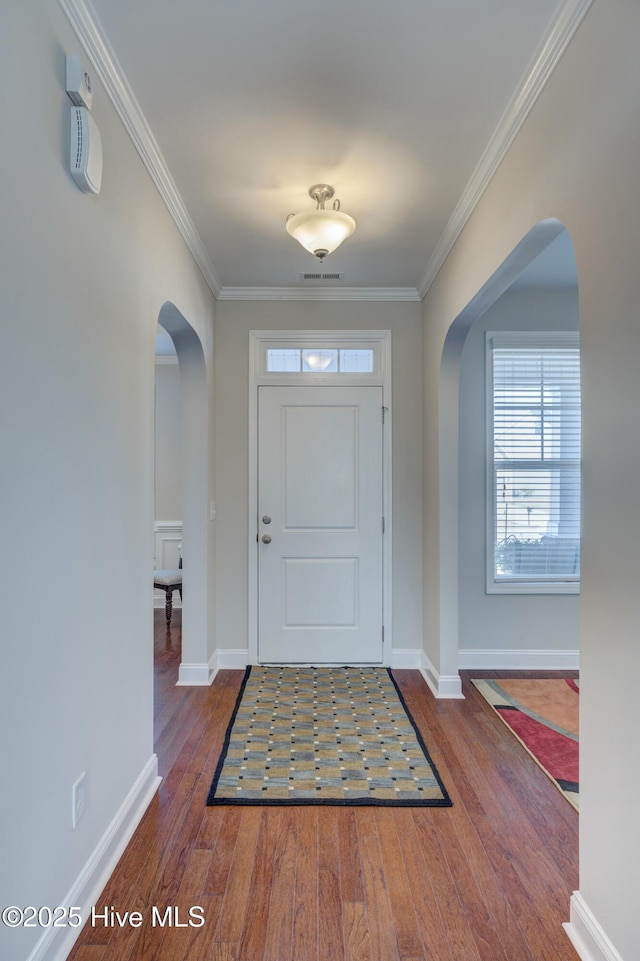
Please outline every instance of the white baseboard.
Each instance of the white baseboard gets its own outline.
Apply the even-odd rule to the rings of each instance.
[[[175,686],[208,686],[213,682],[217,669],[214,667],[215,653],[209,662],[197,663],[190,663],[182,662],[180,665],[178,679]]]
[[[547,650],[468,650],[459,651],[459,669],[472,670],[579,670],[579,652],[572,650],[561,651]],[[459,674],[441,676],[421,649],[392,649],[390,666],[397,669],[420,670],[428,685],[437,698],[463,698]],[[180,664],[178,686],[209,686],[219,670],[244,670],[250,662],[249,649],[217,649],[207,663],[184,663]]]
[[[208,665],[185,665],[184,680],[182,676],[182,665],[179,683],[184,685],[210,683],[219,670],[244,670],[250,663],[249,649],[218,649],[212,656]],[[419,670],[422,663],[422,651],[418,649],[394,649],[391,653],[391,667],[396,669]],[[207,681],[203,680],[206,676],[211,678]]]
[[[415,649],[392,649],[391,654],[391,660],[390,667],[396,669],[419,670],[422,663],[422,650],[417,648]]]
[[[484,650],[460,649],[458,657],[459,669],[475,670],[579,670],[579,650],[504,650],[492,649]]]
[[[244,670],[249,663],[249,654],[248,649],[234,649],[224,650],[217,649],[212,655],[208,663],[184,663],[180,665],[177,686],[208,686],[213,682],[219,670]]]
[[[573,893],[570,904],[570,921],[562,925],[582,961],[624,961],[613,945],[578,891]]]
[[[158,759],[154,753],[143,769],[110,825],[64,899],[58,903],[65,908],[80,907],[83,924],[90,915],[91,910],[105,886],[162,780],[158,775]],[[47,928],[26,961],[65,961],[83,926],[75,928]]]
[[[220,649],[214,653],[211,661],[215,674],[219,670],[244,670],[250,662],[249,649]],[[422,651],[417,649],[392,649],[391,654],[391,662],[390,667],[398,669],[419,670],[421,666]]]
[[[430,689],[436,698],[447,699],[465,699],[462,690],[461,679],[458,674],[452,675],[441,675],[424,652],[425,651],[421,651],[421,659],[420,672],[425,680]]]
[[[216,662],[216,670],[245,670],[250,662],[249,653],[249,649],[220,649],[215,652]]]

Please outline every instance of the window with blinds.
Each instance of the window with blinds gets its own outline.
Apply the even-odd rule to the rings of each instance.
[[[488,513],[489,549],[487,588],[489,592],[516,591],[577,592],[580,572],[580,436],[581,432],[580,365],[578,335],[570,333],[519,334],[502,332],[487,334],[488,392],[489,509]]]

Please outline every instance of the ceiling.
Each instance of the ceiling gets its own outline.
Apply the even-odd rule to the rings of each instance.
[[[372,295],[416,299],[423,295],[495,167],[523,115],[523,93],[562,50],[550,50],[572,0],[475,0],[327,0],[321,5],[294,0],[93,0],[93,11],[83,0],[61,0],[103,52],[100,72],[127,92],[120,99],[144,142],[155,148],[156,182],[174,198],[185,235],[216,295],[222,298],[308,289],[300,275],[318,270],[318,262],[285,233],[286,215],[313,207],[307,188],[320,181],[333,185],[344,210],[357,219],[356,233],[325,260],[322,270],[343,275],[339,281],[321,281],[322,295],[365,289]],[[106,179],[110,148],[104,143]]]

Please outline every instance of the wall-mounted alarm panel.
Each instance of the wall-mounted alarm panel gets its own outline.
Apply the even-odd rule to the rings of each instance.
[[[70,136],[70,172],[79,188],[84,192],[98,194],[100,191],[102,175],[102,147],[100,134],[97,126],[88,110],[83,107],[71,106]]]

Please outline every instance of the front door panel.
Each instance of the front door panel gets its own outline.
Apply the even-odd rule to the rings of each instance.
[[[382,388],[374,387],[260,387],[259,392],[259,518],[258,522],[259,618],[258,656],[261,663],[382,663]]]

